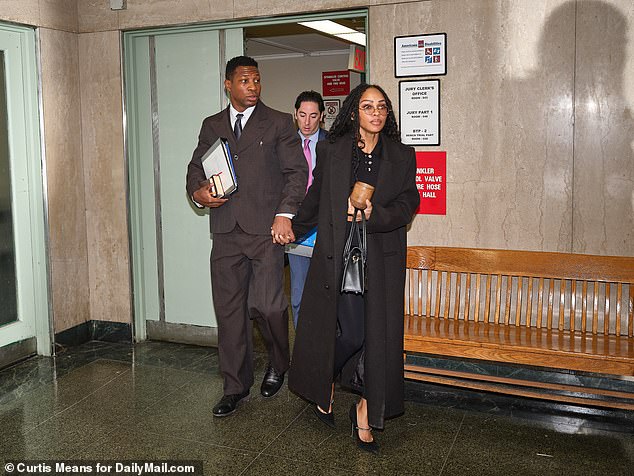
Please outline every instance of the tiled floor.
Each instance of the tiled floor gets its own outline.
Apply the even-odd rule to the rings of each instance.
[[[222,393],[216,350],[175,344],[148,342],[133,346],[93,342],[66,351],[53,358],[36,357],[0,372],[0,462],[17,459],[121,460],[202,460],[205,475],[494,475],[634,475],[634,416],[623,412],[608,412],[462,392],[408,382],[405,415],[389,422],[384,432],[376,432],[382,453],[378,456],[361,453],[354,444],[346,414],[354,396],[337,390],[335,407],[337,427],[334,431],[317,422],[307,403],[290,393],[286,387],[273,399],[263,399],[258,392],[266,357],[257,353],[258,376],[250,399],[234,416],[218,420],[212,417],[211,408]]]

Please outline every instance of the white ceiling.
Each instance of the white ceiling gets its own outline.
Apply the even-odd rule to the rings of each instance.
[[[338,39],[333,37],[312,33],[265,37],[247,38],[245,42],[245,53],[250,56],[256,59],[262,59],[287,56],[330,54],[347,54],[350,43]]]

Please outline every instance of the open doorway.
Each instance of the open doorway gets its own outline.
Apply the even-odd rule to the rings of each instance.
[[[269,25],[260,25],[244,28],[244,44],[245,54],[254,58],[258,63],[264,86],[260,97],[268,106],[292,114],[295,97],[304,90],[314,90],[320,93],[328,104],[340,104],[345,98],[350,90],[365,80],[365,68],[351,69],[351,57],[360,51],[365,53],[366,16],[332,19],[333,26],[339,25],[360,34],[353,37],[354,41],[320,31],[305,25],[313,23],[320,27],[325,21],[312,22],[300,20],[295,22]],[[325,128],[329,128],[335,108],[327,114]]]
[[[296,94],[307,89],[315,89],[334,105],[348,94],[349,89],[361,81],[363,73],[348,71],[350,58],[356,54],[358,70],[365,68],[365,55],[350,49],[354,42],[318,32],[299,23],[331,21],[352,35],[364,35],[366,27],[367,11],[329,13],[291,17],[124,32],[124,63],[127,153],[129,168],[129,214],[133,280],[135,340],[153,339],[204,345],[217,345],[217,325],[212,303],[209,258],[213,237],[209,232],[209,213],[194,208],[184,192],[184,175],[203,120],[228,106],[223,86],[225,64],[231,57],[242,54],[253,56],[258,60],[263,79],[262,102],[276,109],[292,113]],[[323,72],[341,72],[342,76],[333,76],[328,82],[329,91],[323,91]],[[334,118],[338,109],[333,107],[330,114]],[[349,78],[342,89],[343,75]]]

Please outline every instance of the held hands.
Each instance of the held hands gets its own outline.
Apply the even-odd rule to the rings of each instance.
[[[369,220],[372,212],[373,207],[371,201],[366,199],[366,209],[361,211],[365,213],[366,220]],[[347,210],[348,217],[348,221],[352,221],[352,217],[354,216],[355,209],[348,197],[348,212]],[[356,220],[357,222],[361,220],[361,216],[357,215]]]
[[[295,241],[295,236],[292,230],[291,220],[289,218],[281,216],[276,216],[273,222],[271,229],[272,240],[273,242],[281,245],[285,245],[294,241]]]
[[[219,207],[225,203],[229,199],[215,198],[213,195],[213,189],[212,184],[206,183],[199,188],[199,189],[195,191],[192,197],[195,202],[205,207],[211,208],[215,208]]]

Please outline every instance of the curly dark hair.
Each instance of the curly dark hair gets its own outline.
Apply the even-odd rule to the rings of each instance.
[[[379,85],[362,83],[353,89],[344,101],[340,111],[333,123],[328,133],[328,139],[331,143],[335,142],[336,138],[352,133],[358,142],[361,141],[359,119],[359,108],[360,98],[367,89],[371,88],[375,88],[384,96],[388,109],[388,114],[385,125],[382,131],[387,137],[397,142],[400,142],[400,132],[394,114],[392,104],[388,96]]]

